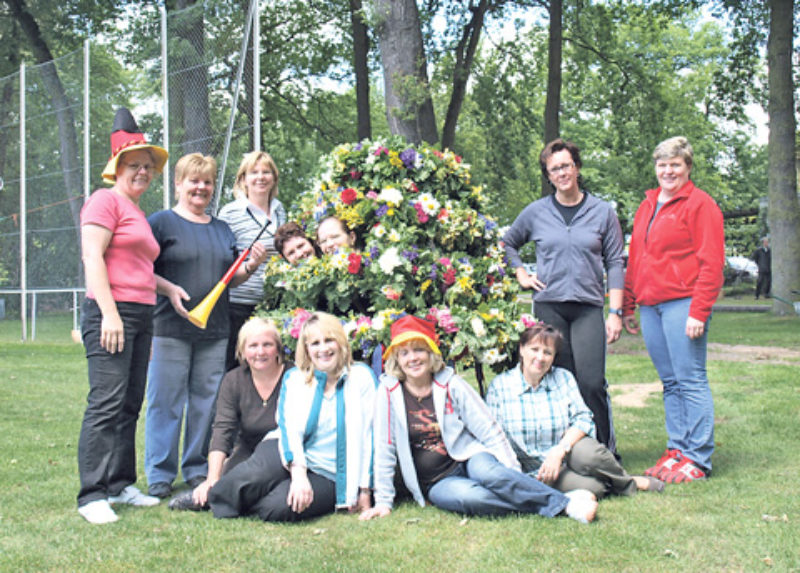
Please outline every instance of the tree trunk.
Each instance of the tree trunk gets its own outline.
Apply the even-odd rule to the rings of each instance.
[[[559,137],[560,133],[559,117],[562,76],[561,72],[563,27],[562,23],[563,13],[563,0],[550,0],[549,15],[548,69],[548,78],[544,120],[544,140],[545,144]],[[552,190],[547,180],[543,176],[542,183],[542,196],[550,194]]]
[[[793,0],[770,0],[770,29],[767,49],[769,98],[768,109],[770,126],[768,144],[769,161],[768,194],[769,203],[768,220],[771,236],[772,258],[772,293],[780,298],[773,298],[773,313],[786,314],[795,312],[791,306],[780,300],[792,301],[792,290],[800,290],[800,206],[798,202],[795,139],[796,126],[794,112],[792,68],[793,18]]]
[[[79,160],[80,155],[77,134],[70,104],[54,63],[54,59],[37,23],[29,11],[24,0],[9,0],[7,4],[29,42],[36,59],[41,65],[41,76],[51,100],[56,116],[60,146],[59,158],[61,165],[65,194],[69,201],[72,219],[79,239],[80,231],[80,202],[71,200],[82,195],[82,166]]]
[[[371,139],[370,93],[368,60],[369,46],[368,30],[364,20],[362,9],[362,0],[349,0],[353,40],[353,62],[356,81],[357,125],[357,135],[359,140]]]
[[[415,0],[375,0],[375,9],[379,23],[377,27],[384,76],[387,119],[391,133],[402,135],[407,141],[418,144],[423,141],[433,144],[439,140],[427,76],[427,66],[422,37],[419,15]]]
[[[466,94],[468,81],[484,22],[486,12],[490,4],[488,0],[480,0],[477,6],[472,8],[472,19],[465,27],[456,49],[456,59],[453,75],[453,89],[445,119],[442,135],[442,148],[454,148],[456,127],[462,105]]]

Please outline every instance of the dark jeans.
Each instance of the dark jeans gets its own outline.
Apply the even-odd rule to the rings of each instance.
[[[768,297],[770,293],[771,287],[771,272],[763,272],[759,271],[756,287],[755,294],[756,300],[762,294],[766,297]]]
[[[226,354],[225,373],[240,365],[235,356],[238,336],[239,331],[244,323],[251,317],[255,309],[255,305],[249,305],[229,302],[229,318],[230,330]]]
[[[82,335],[88,362],[89,392],[78,445],[78,465],[81,487],[78,497],[79,506],[117,494],[136,480],[135,431],[144,395],[152,335],[152,305],[118,302],[117,307],[124,327],[124,350],[111,355],[100,344],[102,314],[95,300],[86,298],[82,308]]]
[[[291,475],[282,464],[277,439],[261,441],[251,456],[228,472],[210,489],[208,499],[213,515],[218,518],[229,518],[253,514],[265,521],[297,521],[332,513],[335,509],[336,498],[335,483],[309,470],[307,474],[313,490],[313,502],[303,513],[295,513],[287,503],[287,498],[291,481]]]
[[[561,332],[565,340],[554,362],[555,366],[566,368],[573,373],[584,401],[593,414],[597,433],[597,440],[607,446],[612,453],[616,453],[616,443],[610,402],[605,374],[606,340],[604,314],[603,307],[573,302],[535,302],[535,314],[538,319],[553,326]]]

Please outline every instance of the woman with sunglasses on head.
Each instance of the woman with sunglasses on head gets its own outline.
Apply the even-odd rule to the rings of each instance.
[[[610,403],[605,376],[606,344],[616,342],[622,330],[622,309],[624,281],[623,236],[614,207],[583,189],[580,175],[581,161],[579,149],[573,143],[557,139],[546,145],[540,155],[540,164],[543,175],[550,183],[555,192],[528,205],[516,219],[504,237],[506,251],[521,287],[532,289],[536,316],[563,332],[564,346],[556,359],[556,365],[565,368],[574,374],[583,399],[593,414],[597,430],[597,439],[616,454],[616,448]],[[528,274],[518,252],[528,242],[536,243],[536,274]],[[607,275],[609,303],[609,316],[604,319],[603,312],[605,298],[604,271]]]
[[[265,151],[254,151],[245,155],[237,171],[233,191],[235,199],[221,208],[217,217],[229,225],[236,238],[237,248],[241,251],[248,247],[266,224],[266,230],[258,241],[267,249],[267,259],[273,255],[278,254],[274,246],[273,237],[277,229],[286,222],[286,210],[277,197],[278,191],[279,172],[273,158]],[[256,267],[248,269],[251,277],[242,284],[230,289],[230,334],[226,356],[226,370],[231,370],[238,365],[235,354],[238,330],[253,313],[256,305],[262,301],[264,284],[264,264],[260,264]]]
[[[594,439],[595,429],[591,413],[584,403],[572,374],[567,370],[552,366],[562,340],[561,333],[549,325],[540,322],[521,333],[519,344],[519,366],[494,378],[488,390],[486,401],[493,416],[503,428],[525,472],[563,492],[580,488],[589,490],[599,499],[609,494],[632,495],[639,490],[662,491],[665,485],[658,479],[627,474],[608,448]]]

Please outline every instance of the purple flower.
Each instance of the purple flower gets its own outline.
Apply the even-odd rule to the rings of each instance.
[[[484,286],[480,288],[480,290],[483,295],[487,295],[489,291],[488,287]]]
[[[497,223],[493,222],[483,215],[479,213],[478,218],[484,222],[486,230],[490,231],[496,228],[497,227]]]
[[[361,143],[357,143],[354,147],[355,152],[356,151],[360,151],[362,148],[363,147]]]
[[[412,245],[411,249],[402,251],[402,255],[408,260],[413,261],[418,258],[418,254],[415,249]]]
[[[369,255],[371,259],[372,259],[376,258],[379,254],[379,249],[376,245],[370,248]]]
[[[402,160],[406,169],[410,169],[414,168],[416,162],[417,154],[414,149],[408,148],[399,154],[399,158]]]
[[[384,204],[384,205],[380,206],[375,212],[376,217],[380,218],[384,216],[388,211],[388,206]]]
[[[436,265],[434,263],[431,267],[431,272],[429,273],[429,277],[431,280],[435,280],[437,277]]]
[[[468,257],[463,257],[457,260],[461,263],[464,264],[468,264],[470,261]]]

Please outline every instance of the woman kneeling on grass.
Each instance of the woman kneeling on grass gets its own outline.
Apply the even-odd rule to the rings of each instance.
[[[392,342],[385,352],[386,366],[377,395],[374,422],[375,446],[375,507],[362,512],[360,520],[389,515],[394,498],[394,474],[398,463],[406,487],[420,505],[425,505],[425,497],[434,505],[443,509],[470,515],[498,515],[515,512],[532,513],[552,517],[563,513],[586,524],[595,518],[597,506],[595,496],[587,490],[576,490],[565,495],[519,471],[519,465],[510,444],[476,392],[450,368],[444,366],[433,323],[411,316],[404,316],[392,325]]]
[[[371,507],[372,413],[376,382],[371,370],[365,365],[353,362],[345,334],[339,319],[320,312],[312,314],[302,327],[296,354],[297,367],[290,370],[284,377],[278,405],[278,427],[257,446],[252,456],[224,475],[208,492],[208,503],[215,517],[228,518],[254,514],[266,521],[296,521],[331,513],[338,507],[360,512]]]
[[[486,399],[489,409],[502,427],[515,450],[525,472],[562,492],[580,488],[589,490],[599,498],[611,493],[622,495],[634,495],[638,490],[663,491],[664,483],[654,478],[628,475],[608,448],[594,438],[595,429],[591,412],[584,403],[573,374],[565,369],[552,366],[562,339],[561,333],[550,325],[540,322],[522,332],[519,343],[520,365],[514,369],[497,376],[490,385]]]

